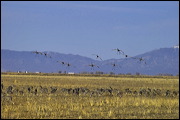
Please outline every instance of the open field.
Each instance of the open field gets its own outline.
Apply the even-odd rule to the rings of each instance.
[[[41,74],[1,74],[1,118],[7,119],[11,118],[20,119],[18,118],[32,119],[36,119],[40,118],[44,119],[48,119],[52,118],[57,119],[69,119],[67,118],[76,119],[89,119],[94,119],[92,118],[102,119],[106,118],[107,119],[111,118],[122,119],[166,119],[179,119],[179,76],[164,77],[156,76],[157,77],[143,76],[121,76],[95,75],[97,76],[89,75],[63,75]]]

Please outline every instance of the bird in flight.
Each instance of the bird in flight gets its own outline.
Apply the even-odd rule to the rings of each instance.
[[[141,56],[139,59],[140,63],[142,61],[144,61],[145,65],[146,63],[145,58],[144,60]]]
[[[49,55],[50,59],[52,57],[48,54],[44,52],[33,51],[32,53],[43,55],[45,55],[47,58]]]
[[[65,62],[61,61],[56,61],[62,64],[63,65],[65,65]]]
[[[44,52],[43,54],[47,57],[50,56],[48,57],[52,58],[50,55]]]
[[[129,56],[129,55],[124,54],[125,58],[130,58],[137,59],[137,58]]]
[[[117,53],[125,55],[123,54],[125,53],[121,50],[117,48],[118,49],[112,49],[115,50],[117,51]]]
[[[87,65],[91,67],[92,70],[95,66],[96,67],[98,68],[100,67],[92,63],[91,64]]]
[[[63,61],[56,61],[58,62],[62,64],[62,65],[66,65],[68,68],[72,66],[73,67],[75,68],[75,66],[73,66],[69,63],[67,63]]]
[[[145,58],[144,60],[141,56],[140,58],[134,58],[137,59],[141,62],[144,62],[146,64]]]
[[[122,67],[118,65],[119,64],[111,63],[112,67],[112,70],[115,70],[115,67]]]
[[[43,54],[42,52],[34,51],[32,53],[44,55]]]
[[[98,59],[102,60],[102,59],[99,55],[95,54],[91,54],[94,55],[96,56],[96,59],[100,58]]]
[[[73,64],[67,63],[64,64],[67,65],[68,68],[71,67],[75,68],[76,67],[71,65]]]
[[[68,67],[72,65],[70,63],[66,63],[66,64]]]

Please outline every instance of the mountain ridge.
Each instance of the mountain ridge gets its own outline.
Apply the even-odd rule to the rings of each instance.
[[[162,48],[154,50],[139,55],[133,56],[137,58],[143,57],[141,58],[145,59],[147,64],[145,64],[137,60],[131,58],[111,59],[101,61],[90,58],[76,54],[77,55],[69,54],[65,54],[56,52],[48,51],[43,51],[49,53],[52,58],[47,57],[42,55],[38,55],[34,53],[31,52],[33,51],[17,51],[5,49],[1,49],[1,71],[10,71],[15,72],[19,71],[40,72],[50,73],[53,72],[58,73],[59,71],[63,72],[64,71],[77,73],[88,72],[102,71],[104,73],[108,73],[112,72],[118,74],[126,74],[128,73],[135,74],[137,73],[150,75],[165,74],[170,74],[177,75],[179,72],[179,48]],[[68,63],[72,65],[68,67],[57,62],[58,61],[63,61]],[[92,63],[99,66],[99,68],[95,67],[92,68],[88,65],[92,64]],[[114,66],[113,68],[112,64],[116,64],[120,66],[118,67]]]

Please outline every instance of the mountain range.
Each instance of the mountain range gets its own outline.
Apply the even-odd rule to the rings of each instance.
[[[179,75],[179,47],[173,47],[169,48],[162,48],[154,50],[135,56],[132,58],[110,59],[101,61],[78,55],[68,54],[64,54],[56,52],[45,51],[43,51],[49,55],[47,56],[33,53],[33,51],[18,51],[3,49],[1,49],[1,72],[5,72],[9,71],[13,72],[22,71],[34,72],[53,73],[51,72],[56,73],[60,72],[62,73],[66,72],[79,73],[94,73],[98,71],[100,72],[98,73],[105,73],[110,74],[108,73],[123,74],[142,74],[151,75],[166,74]],[[141,58],[141,56],[144,60],[145,61],[141,61],[137,59],[132,59],[135,58]],[[99,67],[94,66],[94,68],[88,65],[93,64],[98,66]],[[61,63],[62,62],[64,62],[69,63],[69,66]],[[61,62],[57,62],[57,61],[61,61]],[[119,56],[123,57],[122,55]]]

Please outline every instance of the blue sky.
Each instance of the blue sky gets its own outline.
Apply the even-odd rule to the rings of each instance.
[[[23,1],[25,2],[17,1],[1,1],[1,49],[7,49],[21,51],[32,51],[36,50],[41,51],[51,51],[68,54],[76,54],[92,58],[96,57],[91,54],[98,54],[102,59],[121,58],[123,57],[117,55],[112,49],[118,48],[123,50],[127,55],[133,56],[147,52],[156,49],[173,46],[179,44],[179,1],[143,1],[145,2],[137,1],[48,1]]]

